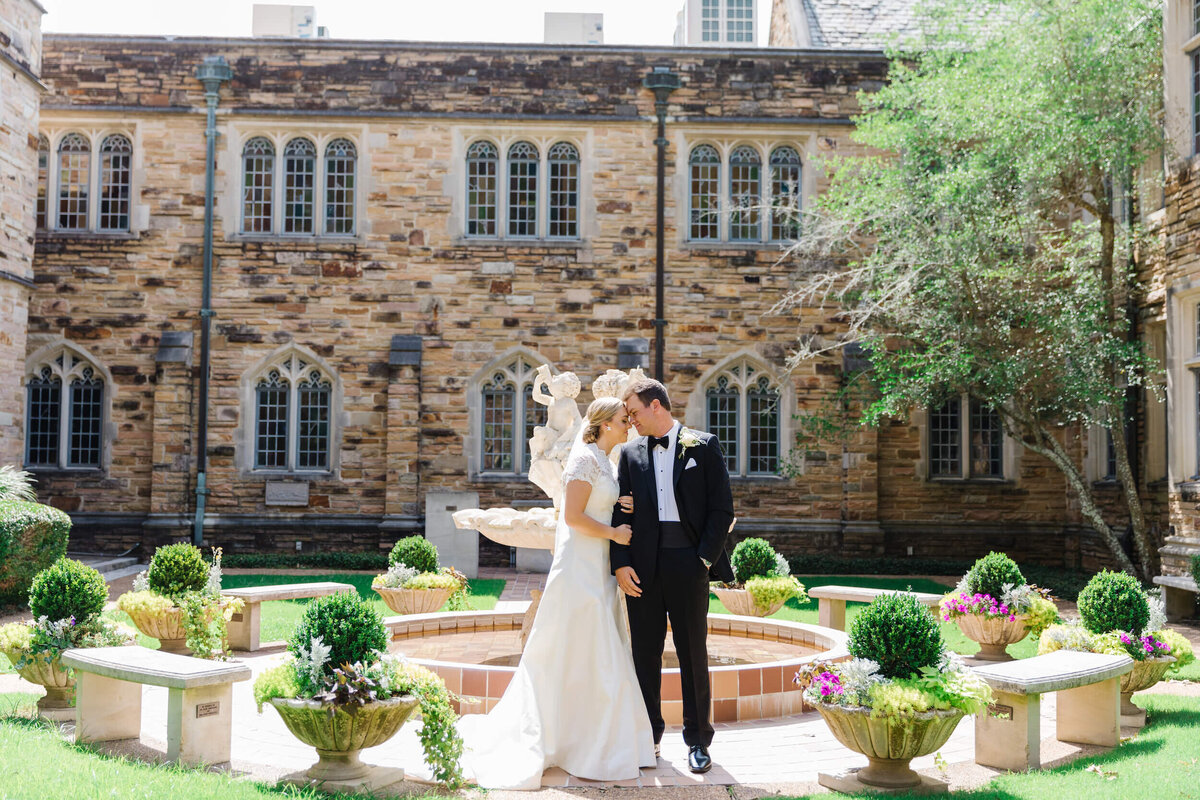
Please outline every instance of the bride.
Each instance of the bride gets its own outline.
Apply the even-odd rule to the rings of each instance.
[[[628,544],[632,532],[627,524],[614,528],[610,524],[618,493],[615,469],[607,454],[626,440],[630,424],[621,400],[601,397],[590,404],[585,422],[563,470],[564,496],[556,536],[555,553],[541,602],[517,670],[502,698],[488,715],[467,715],[458,722],[465,746],[462,762],[466,776],[484,788],[539,789],[544,770],[557,766],[574,776],[594,780],[621,780],[637,778],[640,767],[657,763],[650,724],[636,677],[617,584],[609,569],[609,541]],[[626,507],[632,498],[619,498]]]

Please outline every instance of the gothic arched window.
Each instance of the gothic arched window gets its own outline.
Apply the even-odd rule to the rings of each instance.
[[[99,230],[124,232],[130,230],[130,203],[132,167],[132,146],[130,140],[123,135],[115,134],[106,137],[101,144],[100,151],[99,214]]]
[[[528,442],[535,426],[545,424],[546,408],[532,399],[533,382],[538,365],[523,357],[517,356],[494,369],[480,387],[481,397],[481,471],[523,473],[528,471],[530,460]]]
[[[523,141],[509,146],[507,157],[508,193],[507,192],[508,236],[523,238],[537,237],[538,195],[538,177],[539,155],[538,149],[531,143]]]
[[[716,149],[709,145],[699,145],[692,149],[689,158],[689,240],[718,240],[720,235],[719,203],[721,159]]]
[[[50,146],[49,139],[44,135],[40,135],[38,139],[38,162],[36,208],[36,228],[41,231],[47,228],[47,205],[49,174]]]
[[[300,355],[291,353],[274,362],[258,379],[255,386],[254,468],[264,470],[299,471],[324,471],[330,469],[332,381],[320,367],[307,361]]]
[[[58,179],[57,228],[64,230],[86,230],[88,225],[91,145],[85,137],[77,133],[71,133],[61,139],[58,148]]]
[[[467,152],[467,227],[466,232],[468,236],[488,237],[496,235],[498,150],[491,142],[479,141],[471,145]]]
[[[27,406],[26,465],[36,468],[98,468],[102,466],[105,382],[100,369],[70,347],[64,346],[54,351],[33,367],[27,379]]]
[[[770,177],[771,205],[772,209],[770,237],[771,241],[790,241],[799,237],[799,219],[801,195],[801,161],[798,152],[790,146],[779,146],[771,152],[769,163]]]
[[[550,147],[548,153],[548,219],[549,225],[548,234],[549,238],[579,238],[579,171],[580,159],[578,150],[571,144],[564,142],[559,142]]]
[[[315,197],[316,149],[312,142],[305,138],[294,138],[287,143],[283,152],[283,234],[314,234]]]
[[[775,381],[749,361],[742,361],[720,371],[708,384],[706,390],[706,422],[708,430],[719,438],[730,475],[772,475],[778,473],[780,457],[780,391]]]
[[[355,206],[357,150],[354,144],[347,139],[341,138],[328,143],[325,150],[325,233],[335,235],[351,235],[355,233]]]
[[[273,198],[275,149],[271,142],[264,137],[254,137],[246,142],[242,152],[242,233],[268,233],[272,232],[273,214]]]
[[[760,206],[762,192],[761,165],[761,157],[755,148],[748,146],[739,146],[730,153],[730,198],[731,206],[730,239],[734,241],[757,241],[761,239]]]

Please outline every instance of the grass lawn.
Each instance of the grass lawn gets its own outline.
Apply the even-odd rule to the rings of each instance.
[[[350,584],[385,617],[395,615],[371,588],[372,575],[355,573],[331,573],[318,575],[248,574],[224,575],[222,581],[223,588],[228,588],[313,582],[336,582]],[[301,618],[309,599],[285,601],[270,601],[262,604],[260,637],[263,642],[286,640]],[[470,605],[472,609],[489,610],[495,607],[506,581],[502,579],[474,579],[470,581]],[[153,649],[158,647],[158,641],[139,634],[137,643]],[[105,613],[116,620],[132,625],[127,615],[118,610]]]
[[[1001,775],[979,789],[944,795],[959,800],[1044,800],[1051,798],[1101,800],[1140,800],[1144,798],[1200,799],[1200,765],[1196,745],[1200,730],[1200,699],[1152,695],[1139,698],[1138,703],[1150,711],[1150,723],[1135,738],[1104,754],[1080,759],[1066,765],[1042,771]],[[824,800],[833,796],[822,794],[810,796]],[[911,798],[906,794],[892,797]]]

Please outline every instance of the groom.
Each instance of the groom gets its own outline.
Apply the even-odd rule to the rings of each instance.
[[[734,517],[729,477],[716,436],[684,428],[671,417],[671,403],[663,383],[643,377],[631,382],[623,394],[626,410],[640,437],[622,448],[618,470],[619,495],[634,497],[632,514],[616,505],[612,525],[631,524],[633,537],[629,545],[610,545],[610,560],[620,588],[626,594],[635,669],[651,723],[657,751],[665,727],[660,704],[662,661],[668,618],[680,664],[683,713],[683,739],[689,747],[689,768],[696,773],[707,772],[713,764],[707,750],[713,738],[706,638],[710,579],[732,581],[734,576],[724,546]]]

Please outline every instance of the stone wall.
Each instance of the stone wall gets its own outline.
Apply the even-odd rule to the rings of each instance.
[[[24,451],[24,399],[22,366],[26,349],[28,291],[32,288],[37,166],[41,56],[41,17],[45,10],[33,0],[0,0],[0,364],[5,373],[0,384],[0,464],[20,465]]]

